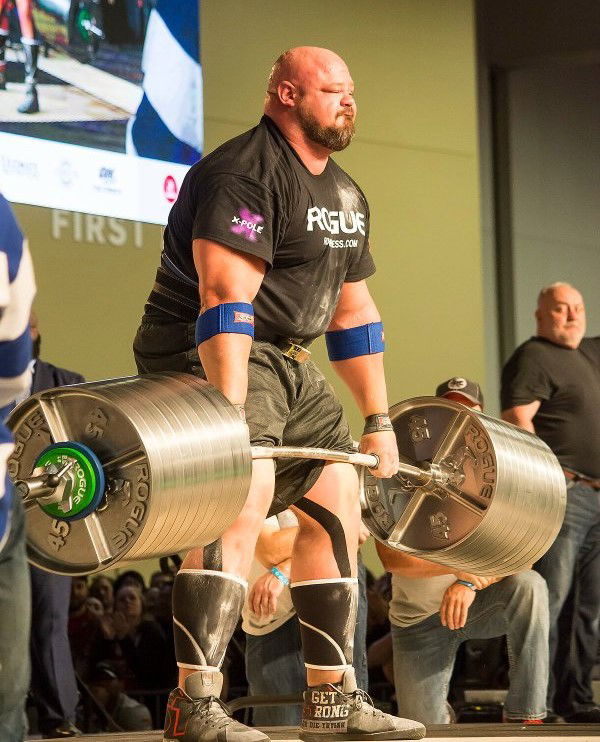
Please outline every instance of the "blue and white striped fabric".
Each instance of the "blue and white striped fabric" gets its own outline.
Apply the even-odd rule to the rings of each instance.
[[[143,84],[143,96],[135,116],[128,122],[126,145],[127,153],[149,158],[190,165],[197,161],[203,154],[203,88],[201,66],[199,60],[199,0],[158,0],[149,17],[142,58]]]
[[[31,341],[29,329],[29,321],[31,306],[35,292],[35,283],[29,250],[9,205],[5,198],[0,193],[0,551],[10,532],[9,522],[11,510],[10,485],[6,469],[7,461],[14,447],[12,434],[3,422],[14,401],[29,392],[31,380],[30,362],[31,358]]]

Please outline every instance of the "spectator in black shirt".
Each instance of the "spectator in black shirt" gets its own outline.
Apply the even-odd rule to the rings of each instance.
[[[548,582],[550,606],[550,642],[551,662],[556,656],[559,643],[574,642],[559,651],[566,666],[561,668],[562,687],[557,687],[552,671],[549,685],[548,704],[570,722],[600,723],[600,708],[594,703],[591,678],[599,641],[600,589],[600,404],[600,338],[584,338],[586,324],[584,302],[580,292],[567,283],[555,283],[540,292],[536,314],[537,335],[521,345],[505,365],[502,376],[502,418],[539,435],[555,453],[564,469],[567,485],[567,506],[564,523],[552,547],[534,567]],[[574,602],[572,631],[558,636],[558,618],[573,587]]]

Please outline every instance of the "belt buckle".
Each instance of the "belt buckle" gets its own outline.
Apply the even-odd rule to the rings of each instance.
[[[301,364],[309,360],[311,356],[311,351],[296,343],[289,341],[289,347],[282,349],[282,354],[287,357]]]

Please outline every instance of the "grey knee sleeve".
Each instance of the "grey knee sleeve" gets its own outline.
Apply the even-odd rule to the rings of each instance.
[[[352,665],[353,647],[357,608],[357,578],[333,578],[299,582],[291,584],[291,595],[300,623],[305,666],[311,669],[336,670],[344,670]]]
[[[236,575],[212,570],[188,569],[181,569],[175,578],[173,590],[173,614],[175,649],[178,667],[194,670],[218,669],[222,664],[229,641],[239,619],[246,593],[247,583]]]

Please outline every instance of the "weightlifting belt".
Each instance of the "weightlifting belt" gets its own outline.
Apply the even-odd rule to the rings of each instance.
[[[154,285],[147,301],[148,304],[176,317],[191,322],[195,322],[200,311],[200,307],[198,287],[184,282],[159,265]]]
[[[158,266],[155,283],[146,303],[180,319],[191,322],[195,322],[200,310],[198,287],[194,285],[186,283],[161,266]],[[298,338],[281,338],[272,339],[264,338],[256,338],[273,344],[280,349],[283,355],[299,363],[303,363],[310,359],[311,353],[306,346],[309,342]]]
[[[595,479],[571,470],[562,468],[566,479],[574,483],[581,483],[590,487],[596,491],[600,491],[600,479]]]

